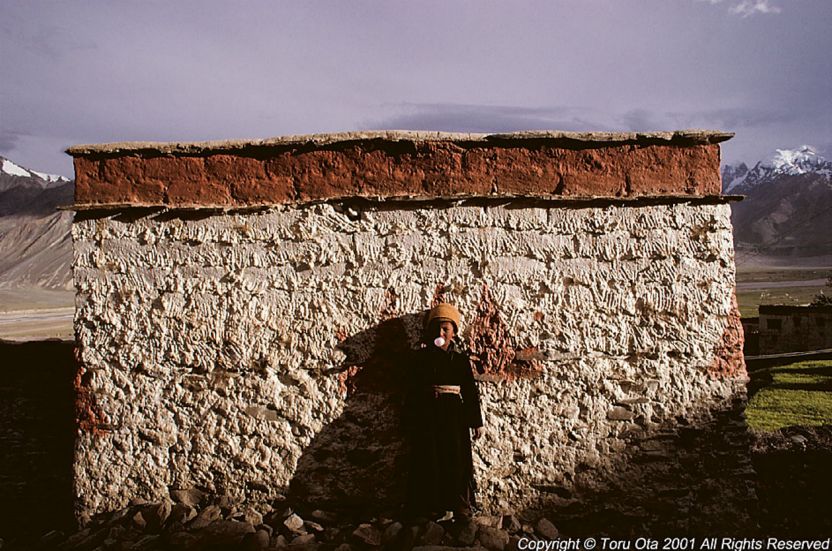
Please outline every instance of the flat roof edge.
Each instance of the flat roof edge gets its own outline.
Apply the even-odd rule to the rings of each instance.
[[[178,154],[189,155],[228,151],[243,151],[248,149],[281,148],[298,146],[319,147],[340,143],[377,141],[398,142],[442,142],[503,145],[514,142],[550,142],[554,145],[594,147],[629,143],[634,144],[703,145],[720,143],[733,137],[735,133],[712,130],[689,129],[663,132],[574,132],[550,130],[544,131],[526,131],[492,134],[397,130],[369,131],[292,135],[261,139],[230,140],[191,142],[125,142],[77,145],[69,147],[65,152],[74,157],[146,153],[153,154],[174,155]]]

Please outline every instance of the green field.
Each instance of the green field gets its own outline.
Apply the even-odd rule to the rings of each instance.
[[[738,265],[736,274],[737,294],[737,299],[740,311],[742,317],[756,317],[758,313],[758,306],[762,304],[803,305],[808,305],[822,289],[828,294],[832,294],[832,288],[825,287],[826,278],[832,276],[832,271],[828,268],[782,267],[773,268],[767,267]]]
[[[752,380],[768,382],[749,400],[746,412],[748,424],[752,429],[763,431],[772,431],[785,427],[798,425],[805,426],[816,426],[832,423],[832,360],[799,361],[792,364],[759,369],[752,372]]]
[[[741,289],[737,291],[737,299],[740,311],[742,317],[754,317],[758,316],[758,306],[761,304],[776,304],[797,306],[809,304],[820,290],[825,288],[822,285],[817,287],[794,287],[759,289],[742,291]],[[829,288],[824,289],[827,294],[832,294]]]

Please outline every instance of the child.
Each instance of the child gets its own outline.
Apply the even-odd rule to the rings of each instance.
[[[453,511],[455,519],[470,520],[472,509],[476,504],[471,444],[471,430],[475,440],[481,436],[483,424],[478,390],[472,374],[468,354],[462,350],[459,339],[460,313],[452,304],[442,303],[431,310],[428,316],[421,348],[413,352],[408,367],[408,385],[403,418],[411,440],[411,460],[407,509],[412,516],[425,516]]]

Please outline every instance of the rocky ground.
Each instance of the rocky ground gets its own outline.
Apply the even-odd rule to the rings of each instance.
[[[174,492],[172,501],[157,503],[134,503],[121,510],[100,515],[82,530],[73,533],[51,530],[40,536],[0,542],[1,550],[69,550],[73,551],[136,550],[228,550],[346,551],[370,549],[435,551],[444,547],[486,549],[490,551],[515,550],[521,538],[552,540],[562,535],[548,519],[525,519],[513,515],[476,517],[468,522],[417,520],[404,523],[391,518],[357,519],[320,510],[300,511],[283,498],[269,504],[241,506],[226,498],[213,498],[191,490]],[[832,532],[832,479],[827,473],[832,461],[832,424],[819,427],[791,427],[772,433],[756,433],[753,438],[752,459],[757,475],[760,536],[803,537],[828,537]]]
[[[757,476],[757,493],[760,506],[759,510],[760,524],[766,535],[775,536],[828,537],[832,532],[832,476],[829,471],[832,466],[832,425],[827,424],[819,427],[792,426],[770,433],[755,433],[752,442],[752,460]]]
[[[436,550],[445,547],[486,549],[492,551],[514,550],[522,537],[550,540],[558,537],[558,529],[548,519],[539,519],[534,523],[526,523],[512,515],[489,517],[483,515],[467,521],[417,519],[406,523],[387,518],[367,519],[363,522],[341,517],[319,509],[302,515],[282,499],[268,505],[240,507],[223,498],[208,500],[197,490],[174,492],[174,500],[157,503],[137,503],[121,510],[97,516],[85,529],[72,534],[51,531],[34,540],[7,542],[0,549],[46,549],[79,551],[130,550],[267,550],[308,551],[325,550],[348,551],[355,549],[409,549]]]

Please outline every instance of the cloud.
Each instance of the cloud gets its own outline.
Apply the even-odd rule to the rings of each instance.
[[[813,114],[797,110],[793,111],[739,107],[702,110],[696,110],[687,112],[653,111],[641,108],[627,111],[620,115],[614,115],[615,127],[630,131],[648,131],[689,128],[705,128],[729,131],[739,129],[764,128],[769,126],[796,123],[804,120]]]
[[[479,132],[484,133],[529,130],[562,130],[567,131],[608,130],[609,126],[589,118],[593,115],[589,110],[567,107],[524,107],[472,104],[434,103],[404,103],[396,106],[402,113],[366,122],[361,125],[367,128],[450,131],[457,132]]]
[[[782,9],[771,3],[771,0],[742,0],[738,2],[732,2],[728,12],[745,18],[757,14],[780,14]],[[699,0],[714,5],[720,4],[724,0]]]
[[[744,18],[754,15],[758,13],[763,14],[776,14],[781,12],[780,8],[769,3],[769,0],[744,0],[738,4],[737,4],[730,9],[731,13],[737,14]]]
[[[15,131],[0,129],[0,152],[8,153],[16,149],[20,141],[21,133]]]
[[[473,104],[433,103],[402,103],[393,108],[400,113],[364,122],[359,126],[365,129],[397,129],[487,133],[529,130],[596,131],[625,131],[638,132],[661,131],[689,128],[707,128],[725,130],[760,128],[802,120],[805,114],[799,111],[789,112],[756,108],[724,108],[684,112],[678,111],[659,111],[642,108],[635,108],[624,112],[602,111],[574,106],[528,107]]]

